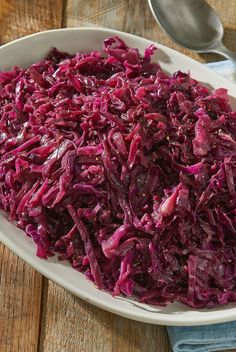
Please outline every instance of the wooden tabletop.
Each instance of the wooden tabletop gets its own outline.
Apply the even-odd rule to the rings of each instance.
[[[165,328],[157,326],[136,322],[111,314],[82,301],[47,279],[43,277],[11,252],[7,248],[0,244],[0,352],[98,352],[169,352],[170,348]],[[215,55],[198,55],[182,49],[171,41],[155,22],[151,14],[146,0],[22,0],[0,0],[0,45],[25,35],[39,31],[55,28],[86,26],[99,26],[108,27],[132,33],[171,47],[192,57],[201,62],[213,61],[220,58]],[[208,2],[218,11],[225,27],[225,45],[236,52],[236,0],[209,0]]]

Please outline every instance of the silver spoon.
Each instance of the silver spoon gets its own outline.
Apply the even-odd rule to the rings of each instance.
[[[155,18],[160,25],[174,41],[183,47],[199,53],[212,52],[220,54],[231,60],[236,64],[236,53],[229,50],[222,44],[222,40],[224,32],[223,26],[219,17],[215,11],[203,0],[148,0],[150,8]]]

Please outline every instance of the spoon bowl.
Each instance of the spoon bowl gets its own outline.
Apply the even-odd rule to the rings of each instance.
[[[230,59],[236,63],[236,53],[232,52],[223,46],[222,41],[224,30],[221,20],[217,14],[208,4],[205,0],[149,0],[149,6],[155,18],[160,25],[174,41],[183,47],[193,51],[202,53],[205,52],[216,52]]]

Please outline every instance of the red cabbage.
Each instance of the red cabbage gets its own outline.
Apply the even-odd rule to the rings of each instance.
[[[171,75],[164,73],[158,64],[150,62],[155,49],[153,45],[146,49],[143,57],[136,48],[129,48],[123,40],[115,36],[104,41],[105,55],[99,52],[79,53],[72,55],[60,52],[54,48],[45,59],[25,69],[14,67],[10,72],[0,72],[0,207],[9,214],[9,219],[16,222],[37,245],[37,256],[45,258],[57,253],[60,260],[68,260],[76,270],[81,271],[101,289],[109,291],[114,295],[132,296],[143,302],[156,305],[164,305],[175,300],[196,308],[210,307],[236,300],[236,112],[232,111],[225,88],[211,91],[187,74],[179,71]]]

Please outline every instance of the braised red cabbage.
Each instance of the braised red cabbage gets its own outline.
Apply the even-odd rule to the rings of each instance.
[[[58,253],[60,260],[68,260],[74,268],[82,272],[100,288],[117,295],[133,296],[143,302],[161,306],[172,301],[178,301],[195,308],[208,307],[236,301],[236,112],[232,111],[225,88],[211,91],[187,74],[179,71],[171,75],[164,73],[157,64],[150,61],[156,47],[149,46],[142,57],[137,49],[129,48],[118,36],[104,41],[104,54],[100,52],[80,53],[70,55],[53,49],[45,59],[25,69],[14,67],[10,72],[0,72],[0,207],[9,214],[9,219],[16,222],[37,245],[37,256],[44,258]]]

